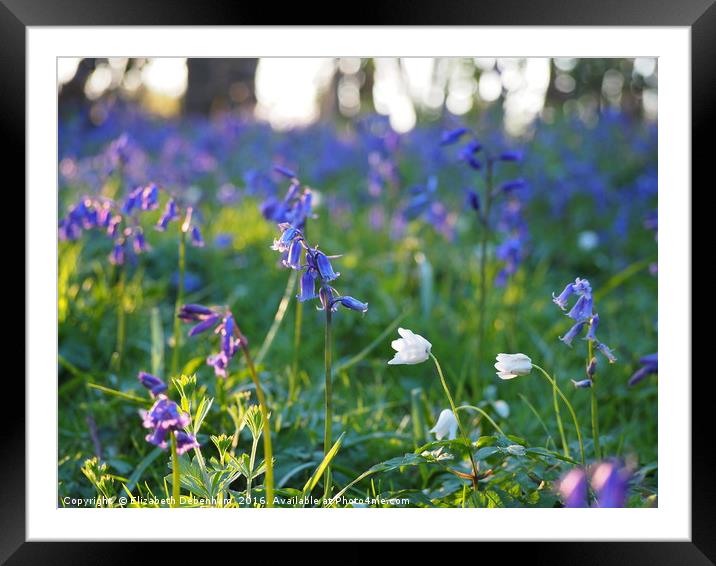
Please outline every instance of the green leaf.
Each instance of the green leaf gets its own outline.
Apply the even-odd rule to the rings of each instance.
[[[151,319],[150,323],[151,333],[151,367],[153,375],[162,375],[164,363],[164,337],[159,308],[155,307],[151,309]]]
[[[303,489],[303,496],[307,497],[316,485],[326,469],[337,453],[341,446],[343,439],[345,436],[345,432],[343,432],[325,456],[320,464],[316,469],[311,477],[305,485]]]

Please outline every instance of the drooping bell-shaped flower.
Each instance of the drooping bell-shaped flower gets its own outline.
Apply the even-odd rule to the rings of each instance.
[[[339,304],[346,308],[357,311],[365,313],[368,309],[368,304],[360,301],[350,296],[343,296],[334,300],[334,304]]]
[[[138,378],[141,384],[150,391],[153,396],[156,396],[163,392],[167,390],[167,385],[159,378],[146,372],[140,371],[138,374]]]
[[[441,440],[446,437],[449,440],[454,440],[457,436],[458,426],[458,422],[452,410],[448,409],[442,410],[434,427],[429,431],[435,435],[437,440]]]
[[[323,252],[316,250],[314,254],[313,254],[318,271],[321,278],[324,282],[329,282],[336,279],[340,276],[340,273],[335,273],[329,259]]]
[[[502,379],[511,379],[518,376],[528,375],[531,371],[532,367],[531,359],[523,353],[511,354],[499,353],[496,358],[497,362],[494,366],[497,370],[497,375]]]
[[[631,474],[628,470],[615,461],[606,461],[597,465],[592,472],[591,477],[591,484],[596,494],[596,503],[599,508],[620,508],[625,506],[627,497],[627,492],[628,484]]]
[[[183,454],[189,450],[193,448],[199,448],[200,445],[194,436],[184,431],[176,431],[175,433],[177,452],[179,455]]]
[[[653,354],[642,357],[639,362],[643,366],[634,373],[628,381],[628,385],[631,386],[635,385],[650,375],[658,373],[658,353]]]
[[[398,333],[402,338],[392,341],[391,346],[396,352],[393,359],[387,362],[391,365],[405,364],[412,365],[424,362],[429,359],[430,351],[432,346],[431,343],[421,336],[408,329],[399,328]]]
[[[584,322],[578,322],[573,325],[567,333],[563,336],[559,338],[562,342],[571,347],[572,342],[576,336],[580,334],[584,327],[586,323]]]

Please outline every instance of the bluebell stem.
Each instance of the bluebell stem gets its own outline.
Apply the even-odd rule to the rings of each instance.
[[[300,229],[287,223],[280,223],[281,236],[272,244],[272,249],[284,253],[288,252],[289,257],[283,262],[285,266],[305,271],[301,278],[301,288],[297,298],[302,302],[315,297],[315,283],[319,283],[318,299],[320,304],[319,309],[324,311],[326,316],[324,357],[325,369],[324,452],[326,456],[332,447],[332,424],[333,419],[332,398],[332,314],[340,306],[365,313],[368,309],[368,305],[352,297],[342,296],[329,284],[341,275],[334,271],[329,257],[316,246],[309,245]],[[324,475],[324,498],[327,502],[331,498],[332,484],[331,467],[327,466]],[[296,242],[300,244],[305,260],[304,264],[300,263],[300,254],[296,250]]]
[[[658,354],[656,353],[642,357],[639,362],[643,366],[634,373],[628,381],[628,385],[631,386],[635,385],[650,375],[658,373]]]

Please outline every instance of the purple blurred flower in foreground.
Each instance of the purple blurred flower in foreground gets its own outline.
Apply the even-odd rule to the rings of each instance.
[[[606,460],[592,466],[589,475],[581,468],[575,468],[566,473],[558,483],[557,490],[563,501],[565,508],[580,508],[589,507],[589,502],[587,485],[588,475],[595,499],[593,507],[608,508],[621,508],[625,506],[627,501],[628,484],[632,474],[629,469],[616,460]]]
[[[654,353],[640,358],[639,363],[643,366],[634,373],[628,381],[628,385],[631,386],[635,385],[650,375],[658,373],[658,353]]]

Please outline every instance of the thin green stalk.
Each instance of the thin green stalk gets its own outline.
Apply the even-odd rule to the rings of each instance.
[[[581,431],[576,414],[571,404],[568,399],[563,393],[556,383],[556,381],[542,368],[533,362],[532,366],[540,371],[543,376],[547,379],[554,388],[556,388],[557,392],[564,402],[570,412],[578,438],[582,464],[584,466],[586,461]]]
[[[269,413],[266,399],[247,345],[245,340],[241,340],[241,348],[250,373],[251,378],[254,384],[259,403],[259,408],[262,414],[262,425],[264,441],[264,457],[266,465],[265,477],[266,489],[266,507],[274,507],[274,485],[273,462],[270,424],[269,423]]]
[[[507,436],[504,432],[489,415],[486,411],[479,407],[471,405],[463,405],[457,408],[458,412],[460,410],[467,409],[474,410],[482,414],[490,423],[497,431],[501,436]]]
[[[123,265],[119,267],[120,271],[119,279],[117,285],[117,322],[116,343],[115,354],[116,354],[114,367],[115,371],[119,372],[121,368],[123,358],[126,334],[125,289],[126,291],[126,270]]]
[[[327,456],[332,446],[332,422],[333,412],[332,387],[332,310],[329,304],[325,309],[326,314],[324,359],[325,365],[325,414],[324,437],[324,457]],[[329,501],[330,497],[332,485],[331,468],[329,463],[324,472],[324,500]]]
[[[451,394],[448,387],[442,370],[438,360],[431,351],[430,356],[434,362],[444,390],[448,399],[452,411],[457,421],[459,430],[468,449],[473,472],[473,476],[472,480],[474,489],[477,489],[478,473],[478,469],[472,451],[472,444],[462,425],[458,411],[455,405]]]
[[[298,378],[299,364],[299,358],[301,341],[302,323],[303,303],[297,300],[296,304],[294,330],[293,353],[292,368],[291,372],[292,378],[292,383],[295,384]],[[289,399],[292,399],[294,393],[293,386],[289,394]]]
[[[555,378],[553,385],[552,391],[553,395],[553,404],[557,423],[562,443],[564,455],[567,457],[571,457],[566,437],[559,407],[556,383],[556,379]]]
[[[255,463],[255,458],[258,441],[258,438],[252,438],[252,446],[249,465],[249,471],[250,469],[249,477],[247,477],[247,489],[246,487],[248,505],[251,506],[252,477]]]
[[[177,450],[176,434],[173,430],[170,434],[171,440],[172,473],[172,500],[171,507],[176,508],[180,506],[180,475],[178,455]]]
[[[601,460],[601,451],[599,437],[599,429],[598,406],[596,394],[596,383],[595,376],[591,376],[592,383],[591,390],[591,422],[595,456],[597,460]],[[588,348],[587,367],[589,366],[593,356],[593,340],[588,340]]]
[[[284,293],[278,307],[272,324],[256,356],[255,364],[259,365],[262,363],[272,344],[288,309],[288,306],[295,287],[298,276],[298,271],[291,270]]]
[[[174,314],[173,339],[174,341],[171,364],[171,376],[176,378],[180,358],[181,338],[181,321],[178,317],[181,307],[184,301],[185,270],[186,268],[186,233],[179,229],[179,236],[178,259],[178,273],[177,294]]]

